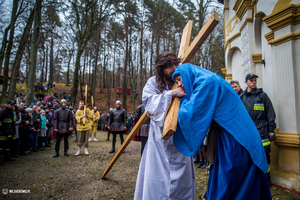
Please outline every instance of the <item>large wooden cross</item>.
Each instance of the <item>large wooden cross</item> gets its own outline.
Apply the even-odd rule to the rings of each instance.
[[[190,45],[190,40],[192,28],[192,22],[190,19],[183,31],[181,42],[179,50],[178,57],[182,59],[182,63],[181,64],[189,62],[199,49],[203,43],[218,23],[219,19],[218,14],[214,11],[205,24],[194,39]],[[165,140],[169,139],[174,133],[176,131],[177,125],[178,116],[178,112],[180,105],[180,98],[176,97],[173,101],[171,105],[166,118],[164,127],[162,137]],[[145,112],[143,114],[126,139],[102,175],[102,179],[104,178],[129,144],[138,131],[147,119],[148,117]],[[178,85],[175,83],[172,89],[178,88]]]

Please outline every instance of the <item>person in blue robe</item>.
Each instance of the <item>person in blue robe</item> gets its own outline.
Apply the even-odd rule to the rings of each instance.
[[[205,198],[209,200],[230,199],[271,199],[270,188],[267,175],[268,166],[260,136],[255,126],[238,95],[232,88],[229,83],[217,74],[210,71],[191,64],[183,64],[178,66],[173,74],[173,80],[177,82],[179,86],[185,89],[186,96],[182,98],[178,115],[178,122],[177,129],[174,135],[173,140],[175,146],[185,156],[195,156],[200,149],[212,121],[218,123],[217,134],[217,145],[214,160],[214,164],[210,169]]]

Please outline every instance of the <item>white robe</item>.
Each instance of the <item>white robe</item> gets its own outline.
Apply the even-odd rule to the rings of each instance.
[[[142,100],[147,114],[151,119],[149,134],[147,143],[142,156],[137,179],[134,198],[136,200],[163,200],[167,199],[174,200],[195,200],[196,191],[194,166],[192,157],[186,157],[177,150],[173,143],[173,137],[166,141],[162,139],[162,134],[165,117],[172,101],[172,94],[171,90],[166,90],[162,93],[159,92],[156,82],[155,77],[151,77],[147,82],[143,90]]]

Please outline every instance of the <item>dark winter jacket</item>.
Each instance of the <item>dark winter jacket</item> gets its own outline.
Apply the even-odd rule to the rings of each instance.
[[[62,108],[56,111],[54,115],[55,124],[55,128],[53,129],[58,129],[58,133],[67,133],[69,132],[69,128],[72,128],[73,126],[73,118],[72,113],[69,109],[65,108],[66,109]]]
[[[41,129],[41,121],[41,117],[39,113],[35,111],[35,112],[32,113],[32,118],[34,127],[37,131],[37,129]],[[38,123],[37,120],[38,118],[40,121]]]
[[[26,131],[28,128],[27,124],[26,126],[26,121],[27,121],[29,122],[31,118],[28,113],[29,112],[24,111],[26,110],[21,110],[20,108],[21,120],[20,126],[19,130]]]
[[[119,108],[115,108],[110,112],[109,117],[108,124],[111,124],[111,130],[114,131],[124,131],[126,126],[127,118],[127,113],[125,109]]]
[[[276,127],[275,119],[276,117],[272,103],[269,98],[267,94],[261,89],[256,89],[251,92],[247,92],[247,88],[245,91],[241,96],[241,99],[247,110],[250,116],[255,124],[262,139],[267,139],[269,136],[269,132],[274,132],[274,131]]]
[[[137,136],[148,137],[150,126],[150,118],[148,118],[142,126],[140,130],[138,131]],[[136,125],[142,115],[145,111],[145,108],[143,104],[142,104],[138,106],[136,110],[134,115],[135,117],[135,123]]]
[[[13,110],[12,110],[7,107],[6,108],[0,111],[0,131],[1,135],[0,136],[6,137],[10,135],[14,136],[16,132],[15,125],[15,120]]]

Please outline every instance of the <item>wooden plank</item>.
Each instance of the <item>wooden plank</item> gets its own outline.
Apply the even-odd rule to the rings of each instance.
[[[166,140],[170,138],[174,133],[174,131],[169,131],[170,127],[175,127],[175,131],[177,126],[178,115],[175,115],[176,112],[177,114],[179,109],[180,103],[180,98],[176,97],[175,97],[169,109],[168,113],[172,113],[169,115],[168,114],[165,120],[165,124],[163,130],[162,138]],[[190,40],[192,28],[192,22],[190,19],[189,21],[185,27],[182,34],[181,42],[178,55],[179,58],[183,58],[184,53],[186,52],[189,47]],[[172,90],[178,88],[178,85],[175,83],[172,88]]]
[[[192,25],[193,23],[190,19],[183,30],[181,41],[181,43],[179,49],[178,57],[183,57],[184,53],[188,47],[189,47],[191,34],[192,30]]]
[[[219,17],[217,13],[215,12],[213,12],[207,21],[201,29],[189,47],[184,53],[184,55],[182,58],[182,63],[186,63],[189,62],[196,53],[207,38],[219,22]]]
[[[183,57],[182,55],[178,55],[178,57],[182,56],[182,63],[186,63],[189,62],[196,53],[203,43],[218,23],[219,19],[218,13],[214,12],[212,14],[195,38],[190,46],[184,50]],[[178,118],[178,113],[180,105],[180,98],[175,97],[171,105],[165,120],[165,124],[163,129],[162,138],[165,140],[169,139],[175,132],[176,131]],[[173,84],[175,85],[171,88],[174,89],[178,88],[177,84]]]
[[[87,84],[85,87],[84,103],[84,114],[86,114],[86,110],[87,98]],[[82,118],[83,125],[85,125],[85,118],[86,117]]]
[[[108,166],[102,175],[102,177],[100,178],[104,179],[107,174],[111,169],[123,152],[129,144],[133,138],[137,133],[138,131],[148,118],[148,115],[147,117],[146,113],[145,111],[137,123],[133,128],[129,135],[127,136],[126,140],[125,140],[120,148],[113,158]]]

